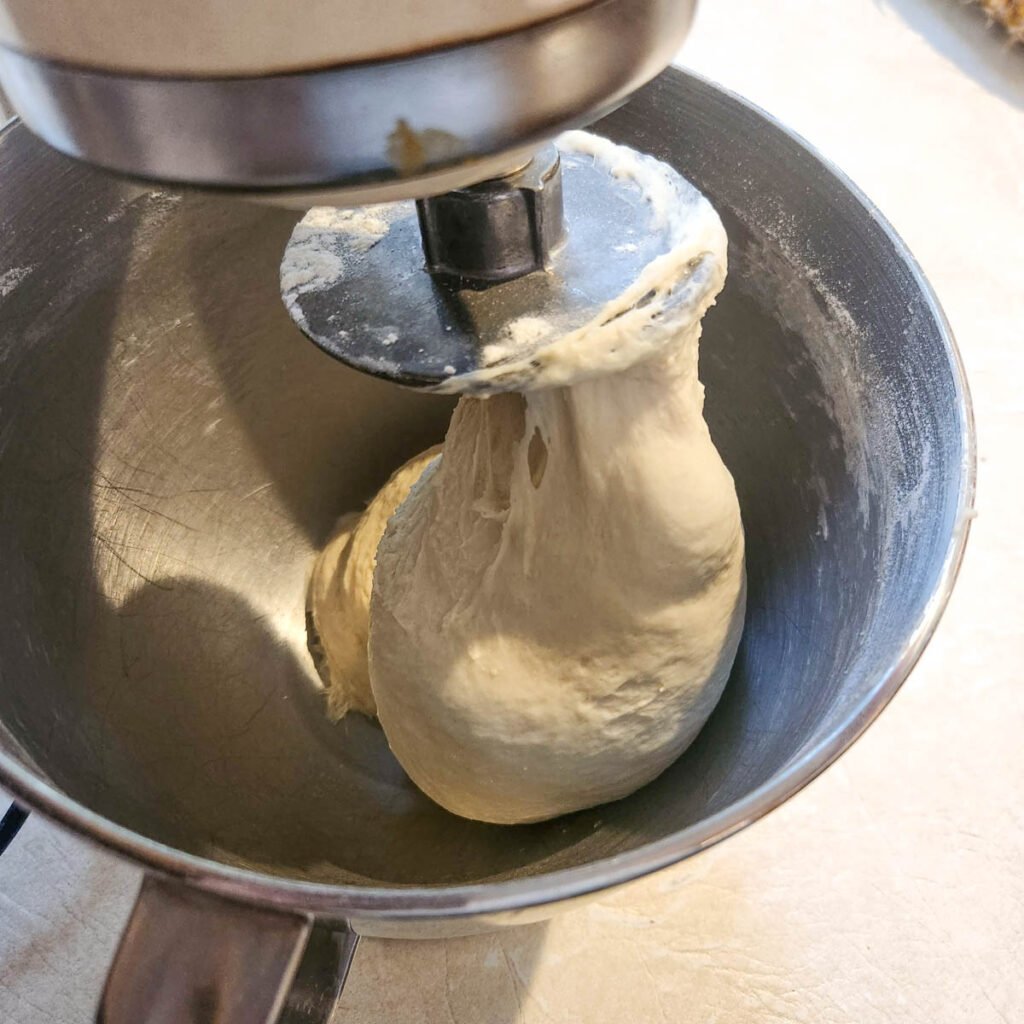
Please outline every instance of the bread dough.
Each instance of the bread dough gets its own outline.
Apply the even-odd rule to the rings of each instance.
[[[332,718],[342,718],[349,710],[376,716],[376,707],[371,687],[367,661],[371,588],[376,551],[388,521],[423,471],[441,453],[441,446],[434,446],[408,461],[390,477],[362,514],[351,513],[341,518],[315,564],[310,584],[308,605],[313,627],[312,644],[318,648],[318,662],[327,690],[328,711]]]
[[[734,485],[708,434],[697,372],[700,319],[725,281],[726,239],[720,221],[706,200],[662,164],[576,132],[569,145],[605,162],[611,173],[658,180],[659,209],[649,179],[644,190],[654,217],[675,217],[675,244],[634,294],[610,305],[589,326],[545,351],[552,388],[482,399],[462,398],[453,417],[441,459],[430,465],[391,520],[380,545],[371,602],[369,661],[378,714],[392,749],[415,783],[442,806],[465,817],[500,823],[537,821],[627,795],[661,773],[693,740],[721,695],[738,645],[744,610],[743,534]]]
[[[459,400],[445,441],[443,457],[430,462],[390,520],[377,550],[369,617],[369,677],[379,719],[396,756],[415,783],[440,805],[461,816],[499,824],[537,821],[625,796],[659,775],[693,741],[722,693],[739,642],[745,603],[742,526],[733,482],[708,435],[697,368],[700,320],[725,281],[726,241],[721,222],[705,198],[665,165],[592,135],[573,133],[559,142],[566,152],[596,160],[650,206],[652,227],[670,227],[671,248],[647,268],[639,281],[586,325],[546,346],[535,359],[535,391]],[[514,363],[516,332],[537,326],[512,324],[508,360]],[[352,570],[373,560],[364,553]]]

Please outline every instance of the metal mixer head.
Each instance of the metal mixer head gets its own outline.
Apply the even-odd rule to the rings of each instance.
[[[588,156],[547,147],[525,167],[505,177],[425,200],[345,210],[315,209],[295,228],[282,262],[282,297],[294,321],[321,349],[353,368],[409,386],[461,393],[485,393],[528,389],[534,384],[535,355],[552,340],[590,323],[605,305],[622,295],[652,261],[672,248],[668,228],[655,219],[651,205],[636,182],[616,176]]]
[[[381,1],[376,17],[366,15],[372,5],[345,0],[330,4],[263,3],[240,33],[236,16],[222,16],[222,5],[189,0],[154,6],[146,0],[100,5],[83,2],[62,5],[59,18],[45,5],[19,4],[19,17],[0,18],[0,85],[27,126],[54,148],[105,168],[153,181],[237,190],[303,209],[320,202],[353,204],[413,198],[442,193],[501,173],[563,128],[590,123],[614,108],[668,65],[687,34],[697,0],[500,0],[488,4],[450,0],[431,6]],[[152,28],[164,18],[174,27],[162,36]]]

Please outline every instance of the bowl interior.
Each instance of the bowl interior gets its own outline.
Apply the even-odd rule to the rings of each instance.
[[[723,700],[695,745],[660,779],[626,800],[539,825],[506,829],[459,820],[436,807],[407,782],[376,724],[358,716],[329,723],[306,646],[303,591],[311,559],[340,513],[361,505],[400,461],[442,437],[452,404],[359,376],[332,361],[299,336],[277,297],[278,263],[296,213],[196,195],[179,196],[115,182],[51,153],[17,125],[0,135],[0,608],[0,749],[87,807],[141,834],[191,853],[280,875],[359,885],[457,883],[533,875],[621,854],[706,820],[784,772],[807,750],[850,725],[919,627],[951,552],[964,485],[965,412],[955,365],[936,312],[898,246],[842,181],[760,114],[676,71],[658,80],[602,125],[603,132],[674,163],[716,202],[731,237],[729,284],[707,319],[701,359],[710,426],[738,486],[748,538],[749,610],[743,645]]]

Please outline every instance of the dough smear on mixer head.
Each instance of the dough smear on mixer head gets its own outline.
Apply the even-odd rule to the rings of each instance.
[[[609,174],[630,181],[672,243],[619,299],[607,304],[591,322],[533,352],[531,390],[460,399],[439,458],[427,452],[397,473],[355,526],[324,550],[310,594],[315,625],[325,645],[332,708],[376,712],[396,756],[415,783],[439,804],[461,816],[500,824],[538,821],[628,795],[663,772],[692,742],[714,707],[728,678],[742,629],[745,595],[743,531],[733,481],[715,449],[702,415],[703,391],[697,372],[701,320],[725,281],[725,231],[710,204],[674,171],[650,158],[585,133],[572,133],[562,144],[569,157],[591,159]],[[504,365],[516,362],[513,331]]]

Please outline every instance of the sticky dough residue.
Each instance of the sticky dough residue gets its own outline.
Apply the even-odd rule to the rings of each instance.
[[[582,327],[559,335],[559,327],[539,317],[525,317],[508,324],[506,339],[486,347],[483,352],[484,367],[436,388],[440,392],[473,390],[499,378],[520,373],[530,378],[530,390],[558,386],[619,372],[644,360],[674,341],[679,323],[699,319],[724,281],[725,232],[706,199],[666,164],[582,130],[562,134],[557,142],[564,155],[589,158],[615,178],[635,185],[650,211],[648,231],[664,234],[669,249],[646,266],[637,279]]]
[[[10,294],[31,274],[34,269],[31,265],[26,267],[13,267],[0,274],[0,298],[5,298]]]
[[[356,209],[342,209],[331,207],[313,207],[294,228],[280,267],[280,289],[289,312],[301,323],[305,322],[296,298],[301,295],[328,288],[342,277],[345,270],[345,260],[340,242],[345,239],[347,248],[358,253],[366,252],[386,236],[397,213],[396,204],[379,204]]]

